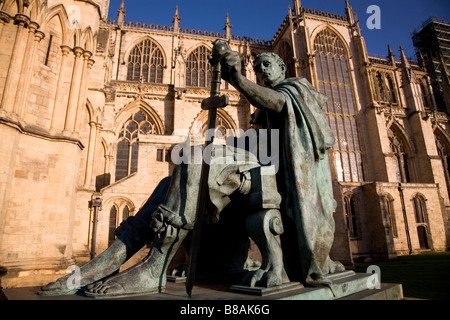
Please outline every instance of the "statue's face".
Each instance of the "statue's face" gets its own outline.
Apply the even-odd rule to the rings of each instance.
[[[255,62],[255,68],[254,68],[259,84],[266,86],[271,88],[275,86],[285,78],[285,71],[284,67],[280,66],[274,58],[270,56],[260,56]]]

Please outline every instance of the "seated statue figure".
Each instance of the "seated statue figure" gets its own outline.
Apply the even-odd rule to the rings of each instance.
[[[327,98],[321,94],[304,78],[285,78],[286,66],[279,56],[273,53],[262,53],[255,58],[254,69],[259,83],[253,83],[242,75],[240,58],[237,52],[227,50],[221,55],[222,77],[244,95],[251,104],[257,108],[254,119],[255,125],[279,132],[279,160],[276,170],[267,170],[251,152],[228,146],[217,146],[211,153],[212,157],[208,181],[210,204],[210,215],[212,222],[221,221],[223,212],[231,205],[236,205],[245,225],[247,234],[256,244],[261,252],[262,262],[260,269],[252,272],[246,280],[246,285],[271,287],[292,281],[300,282],[306,285],[316,285],[329,273],[344,271],[344,265],[330,259],[329,254],[334,238],[334,222],[333,215],[336,205],[333,194],[328,156],[328,149],[334,145],[334,137],[322,108]],[[195,159],[203,153],[190,150],[186,158],[190,160],[176,166],[172,176],[161,181],[149,199],[136,215],[127,219],[117,230],[117,238],[108,249],[80,268],[80,286],[86,287],[86,295],[96,297],[120,296],[156,292],[165,287],[168,265],[193,226],[195,221],[202,159]],[[66,294],[74,292],[67,285],[68,275],[41,288],[41,294]],[[148,243],[153,243],[149,253],[143,260],[121,273],[117,273],[121,265]],[[234,230],[229,230],[229,239],[235,238]],[[246,259],[236,259],[242,265]]]

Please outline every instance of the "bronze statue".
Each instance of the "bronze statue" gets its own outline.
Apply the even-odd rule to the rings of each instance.
[[[263,258],[261,268],[250,273],[245,280],[247,285],[273,287],[292,281],[314,285],[322,282],[324,275],[345,270],[343,264],[330,260],[329,253],[334,237],[334,222],[333,215],[336,205],[333,196],[327,150],[334,145],[334,138],[322,108],[327,98],[321,94],[304,78],[285,79],[286,65],[275,53],[264,53],[256,56],[254,68],[259,84],[252,83],[242,75],[239,53],[224,49],[223,41],[216,41],[214,45],[221,47],[219,60],[223,78],[241,92],[257,110],[253,123],[271,131],[280,130],[279,159],[275,170],[269,170],[250,152],[231,146],[216,146],[211,153],[211,162],[208,181],[210,203],[208,215],[215,221],[220,220],[228,207],[234,204],[246,228],[247,234],[240,239],[237,248],[247,248],[245,242],[250,236],[257,244]],[[106,251],[81,267],[81,286],[87,286],[86,295],[96,297],[120,296],[156,292],[165,286],[168,265],[185,237],[194,226],[196,213],[202,159],[195,159],[199,154],[194,147],[187,157],[191,160],[177,166],[172,177],[163,180],[141,210],[118,228],[118,237]],[[143,246],[150,242],[154,243],[147,257],[131,268],[115,275],[121,265]],[[41,294],[58,294],[73,293],[67,286],[68,275],[42,288]],[[246,257],[236,253],[235,263],[243,265]],[[241,223],[238,217],[234,223]]]

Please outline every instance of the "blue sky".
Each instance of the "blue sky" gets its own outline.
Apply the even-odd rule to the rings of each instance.
[[[126,20],[130,21],[151,23],[171,26],[175,8],[178,5],[181,18],[180,27],[219,32],[223,32],[226,16],[228,12],[232,26],[231,33],[236,35],[247,36],[268,40],[272,38],[288,12],[288,4],[292,4],[292,0],[125,0]],[[363,35],[366,41],[368,52],[383,55],[387,55],[387,44],[391,44],[394,54],[399,55],[399,47],[404,46],[407,56],[414,57],[414,49],[410,34],[432,15],[450,23],[450,0],[349,0],[350,4],[357,13]],[[345,0],[301,0],[302,6],[307,8],[316,9],[339,14],[344,14]],[[381,29],[368,29],[366,23],[371,14],[365,13],[370,5],[378,5],[381,10]],[[121,0],[111,0],[109,18],[117,18],[117,10],[120,6]]]

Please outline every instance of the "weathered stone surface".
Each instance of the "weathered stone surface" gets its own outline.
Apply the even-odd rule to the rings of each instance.
[[[193,300],[197,301],[202,300],[237,300],[241,301],[250,300],[257,301],[280,300],[400,300],[404,298],[401,284],[397,284],[381,283],[380,289],[368,289],[367,284],[368,274],[354,274],[335,281],[335,286],[333,290],[328,287],[307,287],[299,288],[297,284],[292,286],[286,285],[284,291],[274,291],[270,294],[251,294],[230,290],[232,284],[222,281],[207,280],[203,279],[199,284],[194,287],[193,294],[191,298],[186,295],[184,283],[169,283],[163,293],[137,295],[132,297],[127,297],[115,298],[109,297],[109,299],[144,300],[156,301],[165,300]],[[26,287],[22,288],[15,288],[3,289],[4,296],[9,300],[85,300],[90,298],[77,294],[55,297],[57,296],[40,296],[35,294],[40,289],[37,287]],[[260,288],[261,292],[265,290]]]

